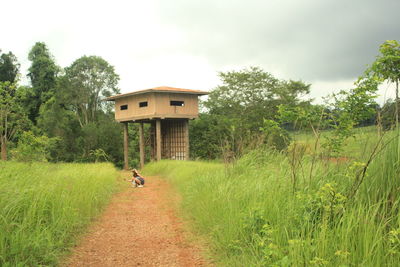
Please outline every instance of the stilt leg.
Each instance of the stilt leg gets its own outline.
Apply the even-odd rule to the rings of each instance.
[[[129,142],[128,137],[128,122],[124,122],[124,169],[127,170],[129,169],[128,150],[128,146]]]

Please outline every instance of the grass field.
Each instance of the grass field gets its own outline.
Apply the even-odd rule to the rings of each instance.
[[[318,157],[313,167],[313,157],[307,154],[296,164],[291,163],[290,155],[259,149],[248,154],[232,165],[202,162],[163,161],[147,165],[144,171],[148,174],[163,176],[170,180],[183,195],[182,205],[183,213],[187,215],[195,230],[209,240],[214,257],[220,266],[398,266],[400,259],[400,217],[399,213],[400,163],[400,142],[398,136],[373,160],[367,170],[366,175],[362,175],[365,163],[353,153],[359,153],[365,146],[364,140],[373,141],[369,133],[360,132],[357,138],[345,150],[353,160],[335,163]],[[364,154],[370,153],[366,148]]]
[[[0,266],[52,266],[57,265],[60,256],[67,252],[69,247],[73,245],[76,238],[88,224],[103,208],[117,188],[116,178],[119,172],[110,164],[60,164],[0,162]]]
[[[339,154],[340,157],[348,157],[354,159],[361,159],[372,150],[374,146],[380,139],[377,128],[374,126],[370,126],[366,127],[354,128],[354,136],[347,139],[344,143],[343,150]],[[329,136],[333,133],[329,130],[321,131],[321,136],[315,151],[315,144],[316,139],[312,132],[299,131],[291,132],[292,142],[295,142],[306,145],[308,149],[308,152],[313,153],[314,151],[320,152],[323,150],[322,145],[324,142],[324,137]],[[390,134],[385,134],[384,139],[388,138]]]

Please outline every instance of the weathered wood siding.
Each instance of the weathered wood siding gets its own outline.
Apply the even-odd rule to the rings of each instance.
[[[193,119],[198,117],[198,96],[192,94],[170,93],[147,93],[144,94],[129,96],[121,98],[115,100],[115,119],[120,122],[134,120],[142,120],[159,118],[163,119],[170,118],[184,118]],[[183,101],[185,106],[171,106],[169,101]],[[147,107],[139,107],[139,102],[147,102]],[[121,110],[121,106],[127,105],[127,110]]]

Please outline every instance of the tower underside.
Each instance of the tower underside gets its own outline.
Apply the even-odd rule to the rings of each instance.
[[[188,119],[167,119],[165,120],[161,120],[160,124],[161,128],[160,132],[161,150],[161,159],[184,160],[189,160],[189,147],[188,124]],[[156,122],[151,122],[150,134],[151,142],[151,158],[154,159],[157,157],[157,137]]]

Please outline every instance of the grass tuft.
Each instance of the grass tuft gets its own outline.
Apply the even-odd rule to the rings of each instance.
[[[57,265],[59,257],[66,252],[73,244],[77,236],[102,209],[117,187],[116,178],[118,174],[114,167],[110,164],[66,164],[32,163],[0,162],[0,266],[52,266]]]
[[[183,196],[182,209],[192,220],[195,229],[210,240],[211,250],[220,265],[227,266],[397,266],[400,261],[400,218],[399,214],[400,162],[399,140],[397,138],[382,151],[372,162],[357,193],[353,196],[349,193],[352,189],[360,171],[365,165],[361,162],[351,161],[340,164],[321,159],[317,160],[311,180],[309,175],[312,158],[306,155],[296,170],[297,175],[295,188],[290,163],[290,157],[281,153],[260,149],[251,152],[231,166],[216,163],[200,162],[163,161],[147,165],[144,171],[148,174],[163,176],[177,186]]]

